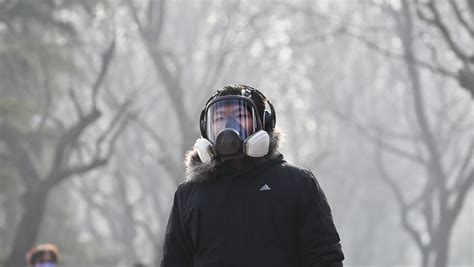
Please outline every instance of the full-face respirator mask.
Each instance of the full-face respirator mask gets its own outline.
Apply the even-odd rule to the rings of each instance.
[[[246,87],[242,90],[241,95],[227,95],[221,96],[219,91],[208,100],[205,107],[201,113],[200,122],[200,128],[202,137],[197,140],[194,147],[203,163],[209,163],[212,159],[217,158],[223,160],[239,158],[244,156],[255,157],[262,157],[268,154],[270,142],[270,137],[268,133],[274,129],[275,125],[275,113],[272,104],[266,99],[264,95],[257,90],[250,87]],[[264,104],[264,112],[259,112],[253,98],[259,98]]]

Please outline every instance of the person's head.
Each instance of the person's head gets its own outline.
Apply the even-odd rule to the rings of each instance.
[[[269,135],[273,130],[275,126],[275,113],[272,105],[261,92],[249,86],[241,85],[230,85],[216,91],[207,102],[201,114],[200,123],[200,128],[203,140],[198,140],[197,145],[199,155],[203,162],[209,161],[211,157],[217,156],[223,160],[237,158],[241,157],[245,155],[252,157],[263,157],[268,151],[269,139]],[[210,151],[208,154],[206,150]],[[202,155],[206,153],[209,155]]]
[[[27,252],[26,257],[27,265],[30,267],[56,267],[59,259],[59,251],[56,245],[52,244],[41,244],[34,247]]]
[[[258,122],[256,121],[255,108],[246,100],[240,99],[236,99],[235,96],[229,96],[225,97],[221,97],[212,104],[209,107],[207,111],[206,126],[206,135],[210,141],[215,141],[220,132],[225,129],[232,129],[238,132],[239,137],[243,141],[257,130],[258,126]]]

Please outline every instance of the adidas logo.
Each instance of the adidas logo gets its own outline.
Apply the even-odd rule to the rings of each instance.
[[[266,184],[262,186],[259,191],[267,191],[272,189]]]

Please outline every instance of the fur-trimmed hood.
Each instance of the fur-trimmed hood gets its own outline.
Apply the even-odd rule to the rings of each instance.
[[[195,149],[191,149],[186,153],[185,162],[186,174],[186,178],[185,182],[194,182],[201,183],[211,181],[217,179],[221,170],[220,166],[222,165],[222,162],[215,159],[208,163],[202,163]],[[269,153],[264,157],[252,159],[257,164],[264,164],[271,161],[278,159],[281,155],[278,149],[281,144],[282,140],[282,135],[281,131],[277,128],[275,128],[270,137]]]

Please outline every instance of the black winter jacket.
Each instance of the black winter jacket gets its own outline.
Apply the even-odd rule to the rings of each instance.
[[[166,232],[163,254],[162,267],[270,267],[291,267],[342,266],[343,255],[339,236],[333,223],[331,212],[323,191],[310,171],[288,164],[276,150],[277,137],[273,136],[276,141],[272,143],[270,155],[260,160],[245,160],[243,168],[237,172],[223,166],[214,166],[210,168],[195,165],[190,169],[194,173],[189,173],[189,164],[199,164],[197,156],[191,152],[188,162],[188,180],[180,185],[175,193],[173,205]]]

